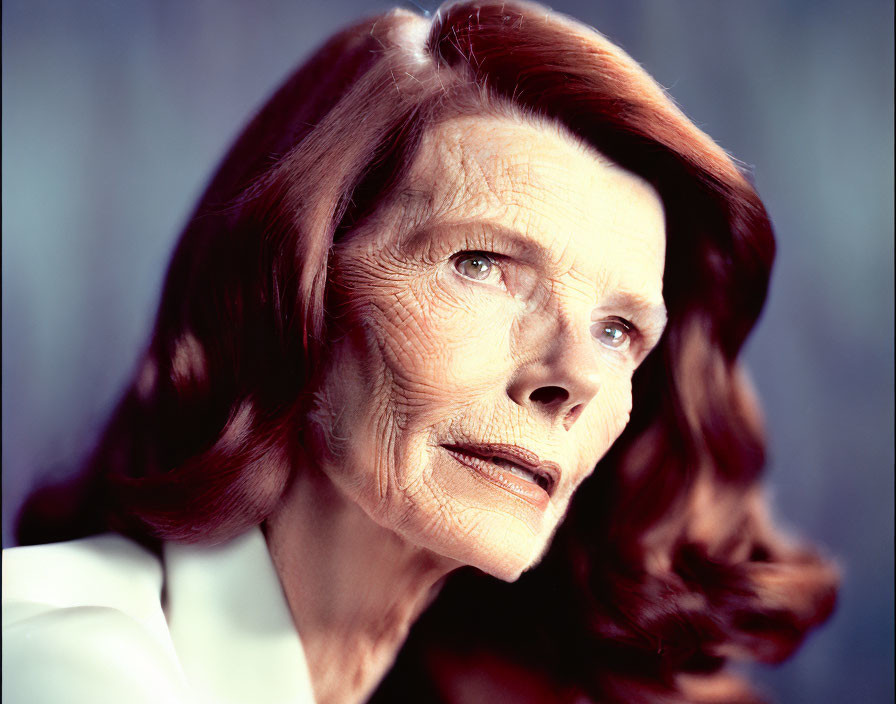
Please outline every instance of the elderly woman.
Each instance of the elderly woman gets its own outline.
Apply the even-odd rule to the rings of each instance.
[[[52,490],[35,495],[20,524],[24,541],[108,533],[52,545],[14,549],[4,556],[4,695],[12,702],[350,702],[375,701],[514,702],[746,702],[754,695],[724,668],[728,659],[782,660],[832,608],[835,580],[831,567],[774,535],[756,484],[764,457],[759,412],[736,358],[764,300],[774,248],[769,219],[753,188],[726,154],[682,115],[656,84],[620,50],[591,30],[532,4],[482,2],[448,6],[429,20],[398,10],[361,23],[331,38],[270,100],[232,148],[191,218],[173,256],[150,345],[63,516]]]

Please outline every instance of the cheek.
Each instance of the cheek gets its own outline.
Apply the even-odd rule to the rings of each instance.
[[[576,439],[577,446],[582,449],[584,463],[593,467],[602,457],[623,431],[629,422],[632,406],[631,375],[622,375],[605,380],[597,396],[578,423],[582,428],[582,435]]]
[[[467,291],[442,274],[422,280],[416,280],[401,288],[383,288],[356,307],[358,321],[370,344],[382,360],[396,392],[394,402],[399,409],[407,413],[420,413],[430,403],[443,402],[465,404],[492,393],[499,387],[498,378],[509,362],[509,336],[511,322],[499,299]]]

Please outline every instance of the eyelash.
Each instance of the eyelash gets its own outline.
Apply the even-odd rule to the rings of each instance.
[[[624,318],[614,316],[595,322],[592,326],[592,333],[599,342],[609,348],[618,351],[625,351],[629,349],[634,342],[638,339],[639,331],[637,327],[632,323]],[[621,346],[615,346],[603,342],[599,340],[598,335],[601,332],[614,325],[623,329],[627,338]]]
[[[592,333],[599,342],[610,349],[617,351],[626,351],[639,336],[639,329],[629,320],[617,316],[613,316],[596,322],[592,326]],[[469,260],[483,259],[489,262],[490,266],[495,268],[501,276],[500,285],[505,287],[504,275],[499,264],[503,257],[495,253],[479,251],[461,251],[452,256],[453,267],[458,274],[467,279],[481,283],[485,283],[485,279],[477,279],[460,270],[460,263]],[[612,325],[615,325],[623,329],[624,333],[627,337],[623,345],[615,346],[599,341],[598,334]]]
[[[488,261],[490,266],[489,274],[492,266],[500,275],[500,285],[505,286],[504,274],[499,264],[503,257],[494,253],[479,251],[463,251],[457,253],[452,257],[454,269],[463,277],[479,283],[486,283],[486,279],[477,279],[461,271],[459,267],[460,263],[469,260],[483,259]]]

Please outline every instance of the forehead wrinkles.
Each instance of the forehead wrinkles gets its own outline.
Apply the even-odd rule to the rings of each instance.
[[[534,210],[548,212],[560,201],[572,205],[568,187],[571,175],[562,168],[571,151],[587,155],[571,138],[562,137],[558,129],[502,118],[481,116],[455,119],[436,125],[425,134],[395,205],[407,212],[396,214],[411,226],[418,226],[436,217],[449,217],[458,213],[463,217],[475,217],[488,211],[492,215],[506,215],[508,207],[519,206],[529,214]],[[560,150],[560,146],[568,146],[570,150]],[[591,160],[598,155],[587,154]]]
[[[623,206],[604,209],[594,201],[594,194],[604,192],[614,204],[642,202],[645,189],[654,188],[554,125],[497,117],[454,118],[432,127],[424,136],[398,195],[389,208],[390,229],[399,242],[434,219],[446,221],[482,218],[526,234],[541,242],[550,254],[550,263],[555,271],[575,273],[592,282],[596,261],[609,257],[618,273],[642,265],[640,254],[649,252],[666,243],[652,242],[655,216],[651,207],[633,222],[630,209]],[[631,251],[632,240],[639,243],[637,254]],[[585,238],[588,246],[578,246]],[[598,287],[610,282],[597,281]]]
[[[500,187],[491,169],[485,168],[482,154],[470,149],[459,130],[452,125],[440,125],[428,133],[422,143],[410,172],[409,183],[413,189],[420,189],[420,194],[428,194],[426,215],[430,218],[449,215],[460,210],[468,216],[502,202],[498,196]]]
[[[586,156],[570,139],[568,144],[556,134],[535,125],[521,124],[495,118],[467,118],[437,125],[425,138],[415,164],[414,181],[430,185],[435,196],[435,203],[449,210],[459,206],[471,206],[479,204],[506,205],[514,204],[530,206],[557,200],[571,201],[568,187],[557,190],[557,186],[570,185],[570,170],[566,165],[571,158]]]

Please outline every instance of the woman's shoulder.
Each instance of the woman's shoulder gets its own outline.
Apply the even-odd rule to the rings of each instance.
[[[184,702],[182,677],[161,606],[163,571],[159,559],[146,549],[121,536],[109,534],[61,543],[3,550],[3,699],[10,702],[144,702]]]
[[[51,604],[60,607],[87,605],[103,605],[121,609],[127,612],[146,608],[149,602],[158,606],[163,579],[161,562],[155,555],[135,542],[116,534],[109,533],[65,542],[4,549],[2,559],[3,601],[27,601]]]

